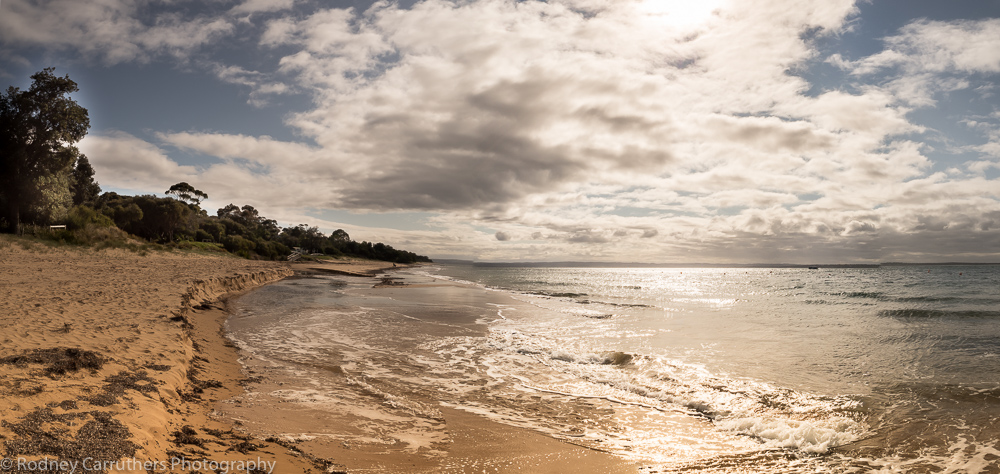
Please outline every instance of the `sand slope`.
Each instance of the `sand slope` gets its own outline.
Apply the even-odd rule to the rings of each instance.
[[[214,301],[225,295],[250,289],[291,274],[288,264],[157,251],[145,255],[121,249],[94,250],[50,247],[4,238],[0,242],[0,438],[7,457],[109,460],[126,459],[167,462],[175,455],[191,459],[279,459],[278,472],[302,472],[318,466],[285,447],[243,439],[207,416],[213,402],[236,393],[240,376],[235,349],[228,347],[218,328],[226,315]],[[123,471],[146,472],[145,466],[119,466]]]
[[[350,449],[247,437],[248,426],[234,431],[229,418],[214,410],[245,392],[238,351],[222,332],[227,298],[293,274],[330,273],[369,277],[393,265],[382,262],[350,261],[293,264],[163,251],[140,253],[117,249],[99,250],[49,247],[0,235],[0,445],[6,458],[111,463],[107,472],[265,472],[290,473],[355,471],[438,472],[634,472],[634,466],[612,456],[564,443],[523,429],[502,425],[475,414],[442,408],[451,440],[444,458],[421,458],[402,451]],[[390,277],[375,286],[396,286]],[[330,459],[326,462],[306,452]]]

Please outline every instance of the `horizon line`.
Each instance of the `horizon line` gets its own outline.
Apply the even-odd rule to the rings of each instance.
[[[809,268],[813,267],[822,268],[875,268],[886,266],[998,266],[1000,262],[966,262],[956,261],[934,262],[903,262],[897,261],[866,263],[811,263],[807,264],[793,263],[701,263],[697,262],[677,263],[607,262],[583,261],[554,261],[550,262],[538,261],[523,262],[501,261],[482,261],[463,259],[454,259],[442,258],[432,260],[436,263],[468,264],[473,266],[522,267],[594,267],[613,268],[617,267],[652,268]]]

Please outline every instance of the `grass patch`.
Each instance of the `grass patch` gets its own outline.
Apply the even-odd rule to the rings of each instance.
[[[233,255],[226,251],[222,244],[213,242],[199,242],[186,240],[170,244],[172,248],[198,254],[204,254],[216,256],[221,255]]]
[[[131,251],[143,256],[147,255],[151,251],[166,251],[168,247],[158,244],[145,242],[116,228],[101,228],[91,227],[75,230],[54,230],[38,227],[33,229],[25,229],[25,235],[17,236],[10,234],[3,234],[3,243],[0,248],[16,245],[27,251],[38,253],[46,252],[51,249],[77,249],[90,248],[95,250],[112,249],[122,249]]]

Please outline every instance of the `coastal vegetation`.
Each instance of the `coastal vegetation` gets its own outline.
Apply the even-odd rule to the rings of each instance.
[[[245,258],[284,259],[292,255],[317,254],[363,258],[402,263],[431,261],[426,257],[382,243],[356,242],[340,228],[327,236],[316,227],[303,224],[282,228],[275,220],[264,217],[253,206],[229,204],[212,215],[200,206],[209,195],[185,182],[176,183],[164,192],[164,196],[148,195],[127,196],[111,192],[102,193],[89,160],[75,145],[84,137],[90,126],[88,111],[69,96],[80,89],[68,76],[57,77],[51,67],[31,76],[33,82],[26,91],[12,86],[0,95],[0,231],[78,245],[131,247],[148,243],[174,247],[228,252]]]

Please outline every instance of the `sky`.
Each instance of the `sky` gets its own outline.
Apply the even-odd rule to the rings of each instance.
[[[372,1],[265,0],[0,0],[0,86],[28,87],[31,74],[51,65],[80,84],[75,99],[90,111],[92,128],[79,147],[89,157],[103,190],[131,194],[161,193],[182,180],[209,194],[205,209],[248,204],[283,225],[307,224],[328,232],[342,227],[356,240],[380,241],[435,258],[460,258],[484,261],[571,261],[757,263],[1000,261],[1000,0],[550,0]]]

